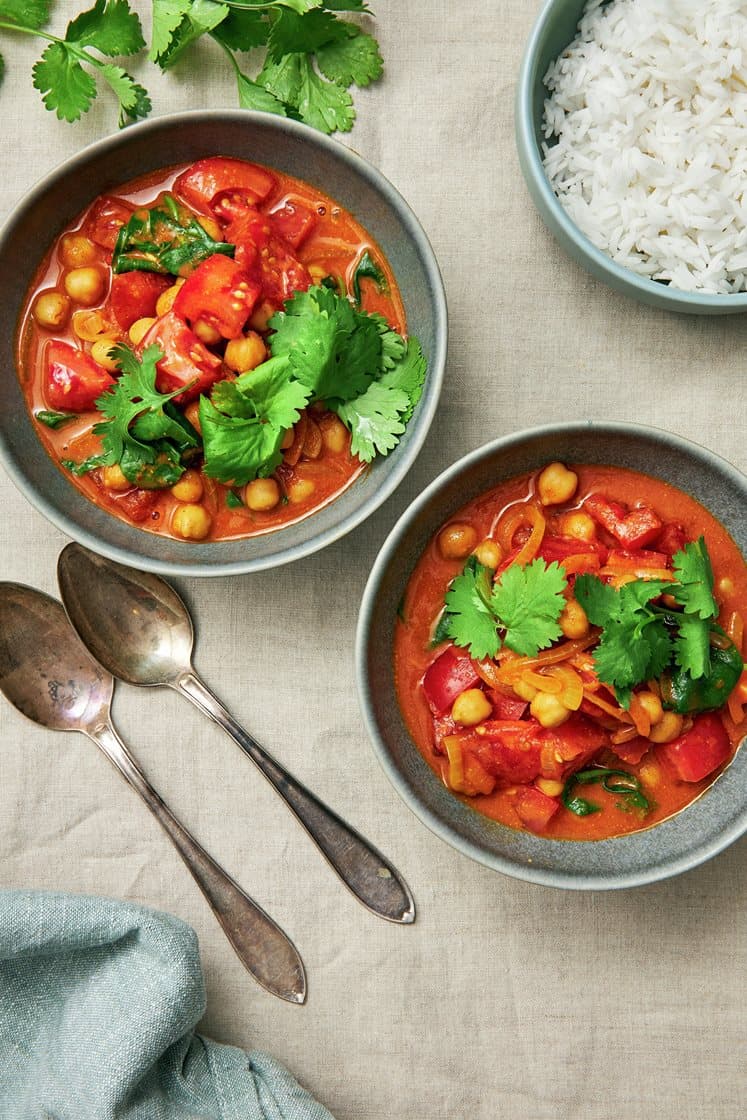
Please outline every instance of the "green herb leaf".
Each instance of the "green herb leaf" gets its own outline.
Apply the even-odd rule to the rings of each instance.
[[[525,566],[513,564],[504,571],[493,589],[491,605],[501,625],[505,630],[504,643],[515,652],[528,656],[535,656],[539,650],[548,647],[563,634],[557,620],[566,604],[563,595],[567,582],[563,569],[556,561],[549,564],[538,558]]]
[[[190,215],[182,215],[174,199],[168,194],[159,206],[143,211],[137,210],[119,232],[112,259],[112,269],[116,273],[138,270],[178,275],[218,252],[232,257],[236,246],[214,240],[199,222]]]
[[[695,614],[705,620],[718,617],[718,607],[713,596],[714,576],[704,537],[702,536],[695,542],[688,542],[682,551],[677,552],[673,557],[673,568],[680,585],[672,589],[671,593],[687,614]]]
[[[248,78],[237,69],[236,74],[240,107],[252,110],[268,112],[287,117],[288,113],[286,105],[264,86]]]
[[[326,77],[345,87],[353,83],[361,87],[365,87],[380,77],[383,71],[383,62],[376,39],[349,23],[344,23],[349,32],[346,37],[321,47],[317,51],[317,61],[320,69]]]
[[[336,131],[347,132],[352,128],[356,116],[351,95],[334,81],[328,81],[315,72],[309,57],[300,56],[299,61],[300,84],[297,96],[293,102],[298,110],[301,119],[306,123],[324,133],[330,134]]]
[[[263,11],[231,6],[228,16],[212,30],[212,36],[231,50],[247,52],[266,44],[269,36],[270,26],[266,19]]]
[[[352,283],[353,293],[356,303],[360,308],[361,302],[361,280],[365,278],[372,279],[380,291],[387,291],[388,287],[386,279],[382,269],[374,260],[369,251],[365,250],[358,262],[355,269]]]
[[[213,402],[222,412],[243,417],[254,416],[284,432],[300,419],[300,411],[309,401],[309,387],[289,377],[290,369],[287,357],[273,357],[253,370],[242,374],[233,382],[226,381],[217,383],[212,394]]]
[[[73,420],[78,419],[78,414],[70,412],[51,410],[40,410],[34,413],[34,418],[54,430],[58,429]]]
[[[710,656],[710,626],[708,621],[695,615],[684,614],[679,623],[679,631],[674,643],[674,655],[676,664],[693,678],[708,676],[711,667]]]
[[[61,43],[50,43],[33,69],[33,85],[42,93],[44,103],[47,109],[54,111],[59,119],[71,122],[78,120],[83,113],[87,112],[96,96],[96,83],[74,55]]]
[[[471,656],[479,660],[496,655],[501,645],[496,619],[491,603],[492,583],[490,570],[476,562],[468,561],[462,573],[455,578],[446,595],[445,604],[448,620],[448,635],[459,646],[468,648]]]
[[[599,784],[605,791],[623,796],[627,806],[637,810],[644,816],[652,809],[650,803],[643,793],[640,781],[636,776],[626,771],[602,767],[597,768],[576,772],[567,780],[561,798],[563,805],[577,816],[583,817],[600,810],[600,806],[571,794],[576,785]]]
[[[280,448],[284,432],[256,418],[244,418],[228,416],[219,411],[204,395],[200,400],[200,422],[205,453],[205,474],[229,485],[242,485],[256,477],[266,477],[274,471],[282,459]]]
[[[135,120],[142,119],[150,113],[152,106],[146,90],[132,79],[130,75],[122,68],[112,63],[106,63],[99,68],[102,75],[118,97],[120,104],[120,116],[119,123],[120,127]]]
[[[191,0],[152,0],[152,33],[149,57],[151,61],[156,61],[162,56],[166,54],[174,36],[191,6]]]
[[[146,45],[137,13],[131,11],[126,0],[96,0],[92,8],[82,13],[68,24],[65,37],[66,42],[74,43],[81,48],[92,47],[108,57],[128,56],[138,52]]]
[[[316,8],[300,15],[287,8],[280,8],[272,26],[268,40],[268,59],[276,63],[289,54],[311,54],[328,44],[336,43],[347,36],[346,25],[333,14]]]
[[[48,22],[51,0],[0,0],[0,19],[18,24],[20,26],[36,30],[40,29]]]
[[[244,507],[244,503],[239,495],[232,490],[229,490],[226,495],[226,507],[233,509],[242,508]]]

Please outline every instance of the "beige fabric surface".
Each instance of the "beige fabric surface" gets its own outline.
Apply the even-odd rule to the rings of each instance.
[[[630,303],[588,277],[559,250],[532,208],[519,171],[513,140],[513,89],[523,45],[539,7],[538,0],[376,1],[376,29],[386,62],[386,79],[356,98],[360,121],[344,140],[381,168],[408,200],[430,236],[444,275],[450,310],[449,362],[440,411],[420,458],[397,494],[362,527],[324,552],[290,566],[250,577],[179,583],[197,618],[196,667],[265,745],[394,860],[412,887],[419,910],[415,927],[395,928],[368,915],[339,885],[280,802],[227,739],[172,693],[118,688],[114,718],[154,783],[197,836],[294,937],[309,971],[309,1001],[301,1010],[265,995],[245,974],[187,873],[150,816],[90,742],[37,729],[0,702],[0,878],[1,884],[110,894],[170,910],[197,928],[206,972],[209,1006],[203,1029],[217,1039],[271,1050],[341,1120],[539,1120],[736,1119],[745,1116],[746,840],[680,879],[634,891],[590,894],[553,891],[503,877],[465,859],[428,832],[402,803],[375,761],[356,703],[352,654],[357,605],[375,553],[400,512],[443,467],[489,439],[535,423],[580,418],[642,420],[704,443],[744,469],[746,318],[680,318]],[[33,182],[67,156],[115,127],[115,106],[105,93],[78,126],[61,124],[44,110],[29,78],[38,44],[1,34],[8,75],[0,93],[3,145],[0,208],[3,217]],[[66,538],[32,509],[4,475],[0,479],[0,576],[54,591],[54,561]],[[159,113],[181,108],[234,107],[233,82],[218,48],[205,42],[167,79],[143,62],[137,69]],[[86,4],[68,1],[56,5],[57,26]],[[150,4],[136,4],[147,22]]]

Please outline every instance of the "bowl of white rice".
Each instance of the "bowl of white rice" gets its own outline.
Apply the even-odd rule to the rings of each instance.
[[[531,194],[549,230],[581,265],[616,289],[657,307],[698,314],[724,314],[747,310],[747,0],[548,0],[532,31],[521,68],[517,92],[516,129],[520,163]]]

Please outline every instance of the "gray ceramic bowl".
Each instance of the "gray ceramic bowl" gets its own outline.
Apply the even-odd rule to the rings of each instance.
[[[410,468],[428,432],[439,399],[447,346],[447,314],[443,286],[434,254],[422,229],[403,198],[377,170],[350,149],[301,124],[274,116],[243,111],[181,113],[144,122],[87,148],[43,179],[17,207],[0,234],[0,349],[3,374],[0,384],[0,457],[15,483],[36,507],[66,534],[97,552],[128,564],[165,574],[199,576],[245,573],[288,562],[320,549],[356,527],[391,494]],[[373,235],[389,259],[403,296],[409,333],[419,337],[430,368],[423,396],[397,448],[370,468],[332,503],[296,524],[260,537],[236,541],[196,544],[150,534],[125,524],[84,498],[49,458],[33,430],[15,372],[14,343],[17,316],[41,258],[54,239],[98,194],[151,171],[214,154],[237,156],[267,164],[309,181],[351,210]]]
[[[609,889],[641,885],[681,873],[715,855],[747,830],[747,750],[743,746],[732,763],[702,797],[676,816],[644,832],[605,841],[585,842],[554,841],[508,828],[483,817],[448,791],[423,759],[406,730],[397,701],[393,677],[392,650],[397,608],[411,573],[427,542],[444,522],[472,498],[505,480],[554,460],[618,465],[658,476],[698,498],[726,527],[747,557],[747,479],[732,466],[709,451],[672,434],[631,424],[588,422],[536,428],[499,439],[466,456],[438,477],[402,516],[387,539],[375,563],[364,594],[358,626],[356,653],[359,696],[366,725],[382,766],[405,802],[433,832],[468,856],[496,870],[541,884],[572,889]]]
[[[595,246],[577,227],[560,204],[545,173],[542,160],[542,122],[544,101],[547,95],[543,80],[549,66],[575,38],[577,28],[587,0],[547,0],[530,35],[522,63],[517,87],[515,113],[516,139],[520,164],[531,195],[545,223],[564,249],[584,268],[616,290],[652,306],[679,312],[710,315],[737,313],[747,309],[747,293],[728,295],[702,294],[683,291],[638,275],[615,262]]]

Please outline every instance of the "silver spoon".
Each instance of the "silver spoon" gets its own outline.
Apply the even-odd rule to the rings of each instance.
[[[236,721],[194,671],[191,663],[193,628],[187,608],[175,591],[155,574],[136,571],[71,543],[64,548],[58,560],[58,583],[69,618],[89,651],[115,677],[138,686],[169,686],[189,699],[237,743],[282,797],[344,883],[370,911],[393,922],[412,923],[415,917],[414,899],[400,875],[383,856],[280,765]]]
[[[272,920],[204,850],[174,816],[149,783],[113,727],[109,713],[114,681],[90,656],[72,628],[60,603],[38,590],[5,581],[0,584],[0,690],[23,715],[42,726],[58,731],[80,731],[93,740],[141,797],[171,839],[211,907],[243,965],[266,990],[290,1002],[299,1004],[305,1001],[306,983],[303,962],[291,941]]]

